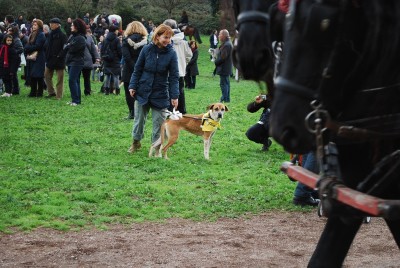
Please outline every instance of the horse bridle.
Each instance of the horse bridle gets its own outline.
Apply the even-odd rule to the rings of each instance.
[[[322,73],[322,78],[316,91],[308,87],[307,87],[283,77],[279,77],[276,81],[276,85],[279,85],[280,90],[303,99],[309,100],[313,110],[305,117],[305,126],[311,133],[316,134],[318,131],[313,127],[317,124],[311,120],[319,120],[319,124],[324,124],[321,127],[321,131],[329,130],[336,134],[339,137],[352,140],[364,141],[389,138],[396,138],[400,137],[400,133],[389,133],[373,131],[366,128],[361,128],[353,126],[361,122],[366,123],[378,120],[383,117],[387,120],[400,120],[400,114],[395,114],[377,117],[361,118],[363,119],[342,122],[338,122],[331,119],[328,111],[323,109],[323,103],[320,103],[319,96],[323,89],[324,79],[328,79],[331,78],[330,71],[333,67],[335,58],[337,56],[338,44],[340,37],[340,33],[338,33],[334,46],[329,56],[327,64]],[[286,20],[286,29],[292,29],[295,19],[296,7],[296,0],[292,0],[290,4]],[[371,89],[365,89],[360,92],[364,92],[388,89],[396,86],[400,86],[399,84]],[[343,9],[345,7],[338,7]]]
[[[267,25],[269,24],[270,18],[269,13],[253,10],[250,11],[245,11],[240,13],[237,18],[236,26],[236,30],[239,30],[242,23],[249,22],[254,22],[263,23]]]

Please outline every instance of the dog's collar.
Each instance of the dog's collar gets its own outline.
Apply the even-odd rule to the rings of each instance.
[[[218,129],[221,129],[221,125],[220,122],[216,121],[217,120],[212,119],[209,112],[208,112],[204,114],[202,118],[202,122],[201,127],[203,131],[214,131]]]

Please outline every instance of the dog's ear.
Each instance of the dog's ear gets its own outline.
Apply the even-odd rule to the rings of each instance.
[[[207,108],[207,110],[212,110],[214,106],[214,104],[210,104]]]
[[[225,105],[224,104],[225,108],[225,111],[228,112],[229,110],[227,106]]]

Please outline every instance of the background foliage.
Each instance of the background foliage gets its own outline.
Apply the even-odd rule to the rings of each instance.
[[[29,1],[23,0],[13,0],[12,4],[6,0],[0,0],[0,19],[9,14],[16,16],[23,15],[25,19],[41,18],[46,24],[52,17],[58,17],[64,21],[69,17],[74,18],[78,17],[82,18],[88,12],[92,18],[97,14],[104,12],[108,14],[119,14],[123,19],[123,25],[127,25],[130,21],[142,19],[151,20],[157,24],[161,23],[166,19],[171,17],[179,20],[182,10],[188,11],[190,21],[194,26],[198,27],[203,34],[209,34],[214,29],[220,29],[221,20],[226,21],[221,15],[220,9],[221,5],[219,0],[210,0],[206,1],[202,0],[33,0]]]

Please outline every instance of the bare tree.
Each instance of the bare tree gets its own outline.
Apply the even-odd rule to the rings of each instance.
[[[168,14],[169,19],[170,18],[172,17],[172,13],[174,9],[181,5],[184,1],[182,0],[152,0],[152,2],[161,8],[166,10]]]
[[[65,5],[74,13],[75,17],[82,17],[84,12],[85,13],[87,12],[91,9],[92,1],[93,0],[67,0],[69,1],[65,1]]]

